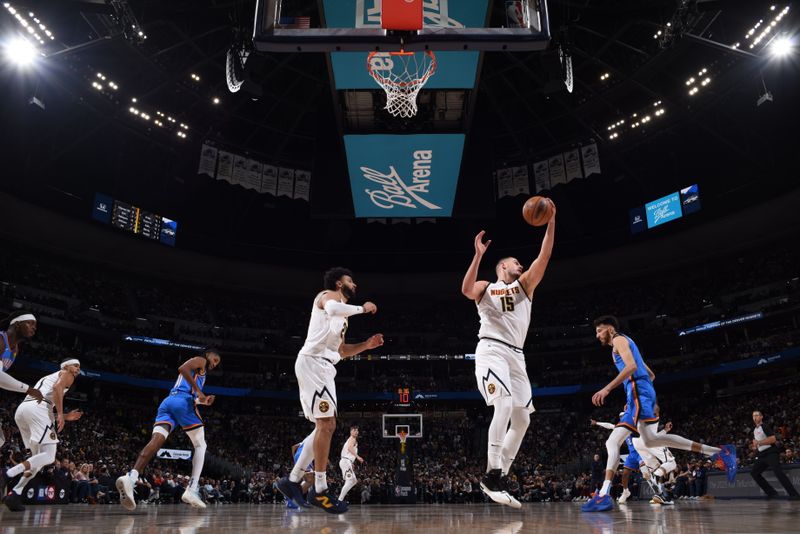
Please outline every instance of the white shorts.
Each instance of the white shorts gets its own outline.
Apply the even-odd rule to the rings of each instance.
[[[523,353],[507,345],[494,341],[483,339],[478,342],[475,354],[475,372],[478,388],[487,405],[493,405],[498,398],[511,395],[514,407],[526,407],[530,413],[535,411],[532,401],[532,388],[526,370],[526,365]]]
[[[301,404],[305,417],[313,423],[318,418],[334,417],[337,413],[337,398],[335,384],[336,369],[333,363],[325,358],[309,356],[299,354],[295,364],[295,371],[298,383]]]
[[[351,478],[355,479],[356,477],[353,467],[353,462],[346,458],[341,458],[339,464],[340,468],[342,472],[343,479],[351,479]]]
[[[666,447],[650,448],[644,447],[644,442],[639,438],[634,438],[633,443],[634,447],[639,454],[643,462],[652,472],[661,467],[666,475],[678,466],[677,465],[671,452]]]
[[[20,403],[15,414],[15,420],[18,427],[24,444],[27,449],[31,449],[31,443],[40,445],[49,444],[55,444],[59,443],[56,431],[56,427],[52,404],[43,402],[39,403],[35,401],[25,401]]]

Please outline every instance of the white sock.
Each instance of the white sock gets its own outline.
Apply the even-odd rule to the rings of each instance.
[[[608,495],[611,485],[611,481],[609,480],[605,480],[601,488],[599,496],[600,494],[601,498],[603,496]]]
[[[22,476],[17,485],[13,488],[13,492],[21,496],[24,489],[28,483],[36,475],[32,474],[28,477]]]
[[[501,396],[495,400],[493,417],[489,427],[488,436],[487,467],[487,471],[503,468],[503,443],[507,433],[512,410],[512,398],[509,396]]]
[[[316,493],[321,493],[327,491],[328,487],[327,483],[326,472],[316,472],[314,473],[315,477],[315,489]]]
[[[530,422],[530,415],[528,409],[523,407],[517,407],[512,409],[510,420],[510,425],[503,441],[502,454],[502,474],[507,475],[518,451],[521,445]]]
[[[24,467],[24,463],[20,461],[20,463],[8,469],[6,475],[9,479],[13,478],[23,473],[25,469]]]
[[[194,492],[198,491],[199,478],[202,472],[207,446],[204,437],[204,428],[200,427],[196,429],[190,430],[187,434],[194,446],[194,451],[192,457],[192,473],[188,489]]]
[[[139,478],[139,474],[137,470],[135,469],[131,469],[133,470],[129,471],[128,476],[132,484],[135,485]]]
[[[296,483],[300,483],[305,473],[306,467],[310,464],[314,457],[313,444],[316,433],[316,428],[303,440],[302,444],[303,448],[289,476],[289,480]]]
[[[341,501],[345,498],[348,492],[356,485],[357,481],[355,477],[348,478],[343,486],[338,499]]]
[[[713,447],[706,445],[701,445],[701,453],[707,456],[711,456],[720,452],[721,452],[721,449],[714,447]]]

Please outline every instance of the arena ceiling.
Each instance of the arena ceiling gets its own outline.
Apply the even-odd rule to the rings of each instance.
[[[572,255],[630,243],[627,210],[692,183],[701,184],[704,211],[659,232],[678,232],[795,188],[794,172],[799,56],[771,57],[771,36],[797,34],[796,6],[792,6],[771,34],[749,49],[756,36],[788,3],[699,0],[553,0],[549,1],[554,40],[572,51],[574,92],[564,90],[555,53],[484,53],[467,132],[467,152],[452,219],[420,224],[371,224],[353,217],[337,112],[343,104],[332,89],[325,54],[272,54],[251,63],[248,90],[229,94],[224,76],[226,52],[238,35],[251,33],[255,1],[181,0],[10,2],[20,11],[33,10],[55,38],[43,34],[42,56],[33,68],[19,69],[5,56],[0,70],[6,90],[2,103],[5,162],[2,188],[26,199],[87,220],[94,192],[100,191],[175,218],[181,223],[179,246],[247,259],[325,262],[332,251],[348,251],[377,266],[406,255],[434,265],[463,260],[475,232],[483,227],[496,235],[496,247],[512,253],[536,239],[518,217],[523,197],[495,199],[491,171],[501,167],[530,163],[594,139],[598,143],[603,174],[557,187],[551,193],[559,207],[559,254]],[[260,195],[195,175],[200,147],[204,139],[279,165],[314,166],[311,203]],[[376,111],[380,127],[403,131],[433,131],[447,129],[435,117],[394,124]],[[112,9],[128,6],[144,36],[121,33]],[[666,113],[635,129],[630,127],[632,114],[651,108],[658,101]],[[317,0],[294,0],[295,14],[309,16],[314,26],[320,15]],[[22,29],[7,7],[0,12],[0,28],[5,40]],[[152,110],[150,122],[134,117],[129,110],[135,105]],[[91,86],[98,72],[107,78],[103,92]],[[152,122],[175,118],[162,129]],[[747,34],[760,19],[760,29]]]

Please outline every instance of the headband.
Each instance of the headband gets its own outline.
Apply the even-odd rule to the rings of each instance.
[[[61,363],[60,367],[63,371],[67,366],[72,365],[80,365],[80,361],[76,358],[72,358]]]
[[[10,321],[9,325],[12,325],[19,322],[28,321],[36,321],[36,317],[32,314],[26,314],[18,316]]]

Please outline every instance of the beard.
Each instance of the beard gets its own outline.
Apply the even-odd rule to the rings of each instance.
[[[352,299],[355,295],[355,291],[351,289],[347,286],[343,285],[341,289],[341,291],[344,297],[349,300]]]

